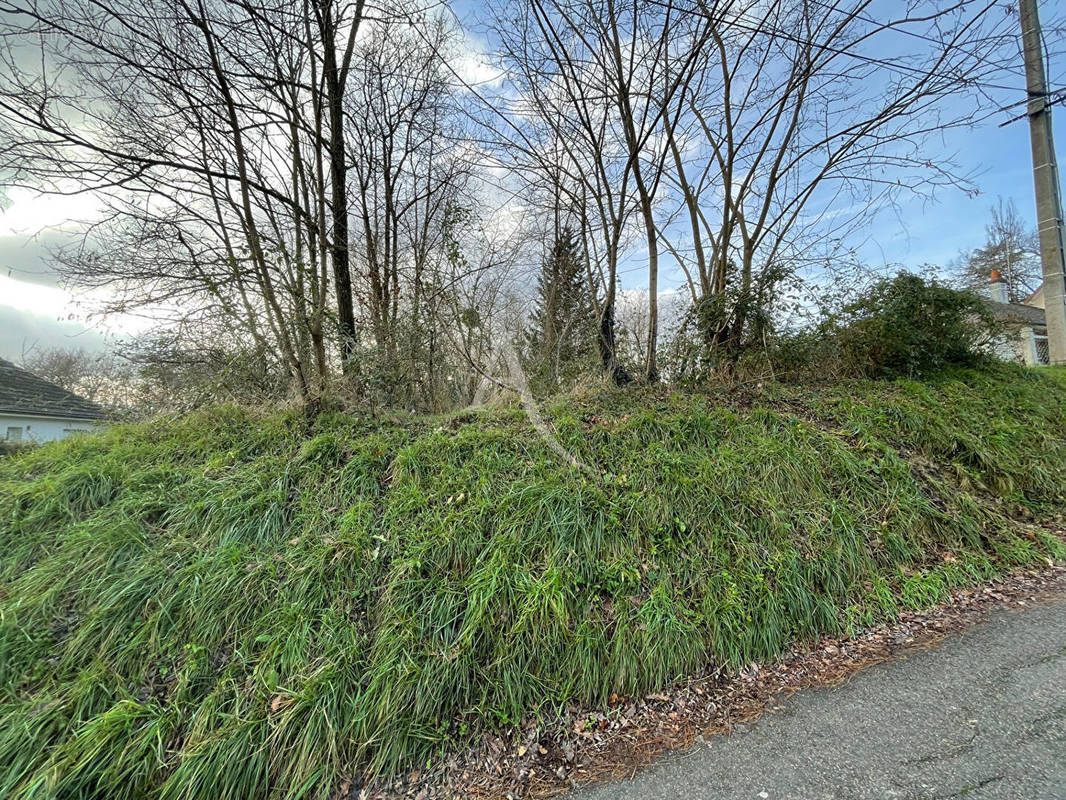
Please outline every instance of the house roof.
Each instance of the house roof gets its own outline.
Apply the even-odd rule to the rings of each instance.
[[[1046,326],[1046,317],[1044,309],[1026,304],[1012,303],[1004,303],[988,300],[987,304],[995,317],[1006,322],[1029,326],[1035,326],[1042,327]]]
[[[1027,297],[1026,302],[1027,304],[1031,304],[1038,295],[1043,291],[1044,287],[1044,282],[1042,281],[1038,287]]]
[[[10,362],[0,358],[0,413],[85,420],[94,420],[103,418],[103,411],[97,404],[72,393],[21,368]]]

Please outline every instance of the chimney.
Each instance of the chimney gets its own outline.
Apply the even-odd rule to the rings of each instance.
[[[997,270],[992,270],[990,274],[989,293],[990,299],[997,302],[1004,303],[1008,303],[1008,291],[1006,282],[1003,279],[1001,273]]]

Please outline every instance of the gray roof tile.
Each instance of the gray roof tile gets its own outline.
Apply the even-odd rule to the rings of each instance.
[[[102,419],[103,411],[97,404],[63,389],[5,360],[0,358],[0,413],[21,414],[72,419]]]
[[[1024,304],[1012,303],[1004,303],[988,300],[987,304],[995,317],[1006,322],[1030,326],[1042,327],[1046,326],[1046,317],[1044,309]]]

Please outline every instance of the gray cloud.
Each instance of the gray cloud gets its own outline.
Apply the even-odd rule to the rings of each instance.
[[[108,349],[109,339],[103,334],[74,321],[58,320],[50,316],[8,306],[0,305],[0,358],[19,362],[24,354],[35,348],[79,348],[94,352]]]
[[[56,248],[74,241],[74,235],[68,232],[58,231],[45,231],[35,236],[19,235],[0,236],[0,274],[24,282],[54,287],[59,285],[59,278],[52,264],[50,252]]]

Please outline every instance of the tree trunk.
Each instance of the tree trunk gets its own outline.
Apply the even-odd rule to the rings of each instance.
[[[600,319],[599,346],[601,361],[605,372],[616,385],[621,386],[631,383],[632,379],[625,367],[617,360],[617,346],[615,336],[614,305],[614,296],[613,290],[603,304]]]
[[[638,188],[640,189],[642,209],[647,236],[649,277],[648,281],[649,299],[649,311],[647,353],[644,378],[649,383],[658,382],[657,351],[658,310],[657,300],[658,268],[658,244],[651,199],[643,182],[638,175]]]
[[[329,138],[331,201],[333,222],[330,247],[336,296],[343,372],[349,375],[353,367],[352,361],[356,340],[356,333],[350,264],[348,219],[347,176],[343,112],[343,88],[337,58],[332,4],[327,1],[322,4],[321,17],[324,71],[329,119]]]

